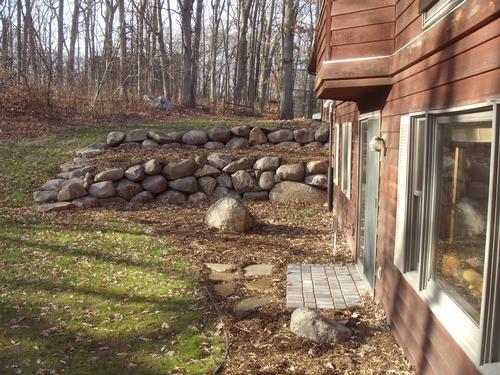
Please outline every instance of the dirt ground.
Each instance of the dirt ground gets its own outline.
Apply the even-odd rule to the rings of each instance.
[[[207,280],[208,270],[203,263],[234,263],[241,274],[242,267],[256,263],[269,263],[275,266],[273,287],[259,294],[274,297],[274,303],[242,317],[235,316],[234,305],[244,297],[259,295],[258,292],[247,290],[239,279],[235,295],[226,298],[216,297],[224,316],[225,328],[229,334],[229,355],[224,365],[223,374],[414,374],[414,370],[405,358],[403,351],[396,342],[388,326],[382,309],[367,295],[363,300],[361,306],[343,311],[325,311],[326,316],[344,321],[355,332],[349,340],[336,346],[319,346],[297,337],[289,329],[291,311],[286,309],[286,266],[290,263],[345,263],[351,261],[351,255],[343,239],[339,238],[336,255],[332,253],[331,228],[332,216],[321,206],[299,204],[283,205],[267,202],[251,202],[247,204],[259,224],[246,235],[222,233],[204,226],[203,217],[210,203],[206,202],[199,205],[174,206],[168,205],[131,206],[116,209],[115,219],[145,225],[151,235],[160,236],[167,239],[178,251],[164,260],[172,263],[182,258],[198,272],[201,281],[211,288],[211,282]],[[86,212],[99,221],[100,210]]]

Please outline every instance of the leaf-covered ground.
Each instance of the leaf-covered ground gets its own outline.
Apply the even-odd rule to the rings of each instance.
[[[249,208],[258,220],[258,226],[245,236],[217,232],[202,225],[208,202],[192,206],[149,205],[62,212],[42,215],[32,209],[31,191],[57,173],[57,166],[70,158],[71,151],[104,137],[108,131],[126,127],[109,125],[105,127],[68,130],[34,139],[19,139],[0,144],[0,357],[0,374],[210,374],[223,359],[222,331],[204,290],[207,273],[204,262],[232,262],[239,271],[247,265],[260,262],[274,264],[273,287],[261,292],[249,291],[242,280],[238,280],[235,296],[219,299],[230,343],[229,356],[225,364],[223,374],[414,374],[386,324],[382,310],[368,297],[359,308],[328,314],[345,321],[354,329],[353,339],[335,347],[318,347],[293,335],[288,328],[290,313],[285,307],[286,265],[293,262],[316,263],[347,262],[351,257],[341,240],[336,257],[331,252],[330,225],[332,218],[321,206],[292,204],[248,203]],[[243,297],[260,294],[273,296],[274,303],[246,316],[236,317],[233,308]],[[157,127],[163,130],[212,127],[219,122],[180,121]],[[137,128],[138,124],[130,124],[126,128]]]

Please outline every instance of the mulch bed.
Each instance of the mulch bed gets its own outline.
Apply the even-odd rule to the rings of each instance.
[[[199,205],[174,206],[153,204],[144,206],[117,208],[113,215],[118,220],[140,224],[153,236],[161,236],[166,239],[178,250],[176,254],[167,256],[164,261],[173,264],[176,260],[183,259],[197,272],[202,282],[212,285],[206,278],[208,271],[203,263],[234,263],[240,274],[243,267],[257,263],[269,263],[274,265],[273,287],[260,294],[273,297],[276,302],[242,317],[235,315],[234,305],[245,297],[259,295],[259,293],[245,288],[241,279],[237,281],[236,294],[227,298],[216,297],[222,310],[230,342],[229,356],[224,366],[223,374],[416,374],[391,333],[382,309],[367,295],[360,306],[339,312],[331,311],[323,313],[328,317],[345,321],[355,332],[350,340],[336,346],[318,346],[295,336],[289,329],[291,311],[287,310],[285,301],[286,285],[286,265],[290,263],[344,263],[352,261],[352,255],[341,236],[338,242],[336,256],[332,252],[331,229],[332,216],[324,211],[324,206],[299,204],[288,205],[265,202],[251,202],[246,204],[260,223],[251,232],[245,235],[222,233],[204,226],[203,217],[210,203],[206,202]],[[98,221],[104,209],[83,212]],[[66,216],[72,213],[59,213]]]

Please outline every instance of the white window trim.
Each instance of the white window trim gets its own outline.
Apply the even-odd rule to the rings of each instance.
[[[340,128],[340,124],[337,123],[333,126],[335,126],[335,165],[334,178],[334,182],[338,187],[339,181],[339,144]]]
[[[346,123],[342,123],[342,165],[347,165],[347,169],[342,167],[341,182],[341,190],[349,200],[351,197],[351,193],[352,161],[352,125],[351,121]],[[344,189],[345,182],[347,187]],[[347,164],[344,163],[347,158]],[[347,149],[344,146],[347,144]],[[346,139],[347,136],[347,143],[345,141]]]
[[[427,28],[436,23],[443,18],[448,14],[452,12],[457,8],[463,5],[467,0],[442,0],[433,5],[433,6],[423,13],[422,20],[424,28]]]
[[[433,280],[428,280],[425,289],[421,288],[421,275],[420,271],[405,272],[404,265],[404,248],[399,248],[396,241],[395,254],[395,264],[409,284],[414,288],[448,332],[471,360],[477,366],[481,374],[490,375],[500,373],[500,361],[481,365],[483,352],[487,334],[486,329],[492,326],[485,327],[486,313],[486,307],[487,303],[493,304],[494,301],[485,301],[489,296],[483,295],[480,324],[479,326],[460,308],[456,302],[437,286]],[[495,174],[495,163],[500,163],[500,147],[497,143],[500,138],[499,132],[500,127],[499,100],[485,103],[439,110],[431,110],[426,114],[435,115],[444,115],[448,113],[457,113],[469,110],[493,107],[493,125],[492,156],[491,176],[490,195],[497,189],[494,185],[499,183],[500,177],[492,178]],[[490,275],[485,273],[483,288],[484,292],[493,288],[491,299],[499,298],[499,290],[493,278],[500,276],[500,270],[498,266],[489,267],[488,261],[495,260],[491,252],[495,251],[496,243],[488,243],[486,249],[485,272],[495,270],[496,274]],[[491,202],[489,206],[487,242],[491,241],[495,234],[497,243],[500,231],[500,225],[495,222],[491,213],[492,207]],[[403,116],[401,121],[411,123],[412,118],[421,117],[423,113],[416,113]],[[488,314],[494,315],[493,307],[489,307]],[[431,261],[430,256],[422,262],[427,264]],[[402,214],[405,218],[408,214],[406,209]],[[496,209],[500,209],[500,205],[498,201]],[[488,332],[491,338],[495,333]],[[398,206],[400,196],[398,191]],[[410,142],[409,138],[403,142]],[[498,155],[494,154],[495,148]],[[401,167],[398,166],[398,174]],[[406,233],[403,239],[405,241]]]

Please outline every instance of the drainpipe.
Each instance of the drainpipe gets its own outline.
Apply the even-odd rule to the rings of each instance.
[[[333,126],[334,122],[334,117],[335,101],[331,100],[327,100],[324,104],[324,108],[328,108],[329,112],[329,145],[328,149],[329,157],[328,180],[327,193],[327,208],[329,212],[333,211],[333,162],[332,153],[333,147],[332,140],[334,132]]]

